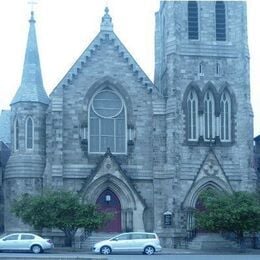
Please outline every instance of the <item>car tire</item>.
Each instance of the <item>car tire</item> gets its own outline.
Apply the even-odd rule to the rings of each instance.
[[[144,249],[144,254],[149,255],[153,255],[155,251],[154,247],[152,246],[146,246]]]
[[[36,254],[41,253],[43,251],[41,246],[39,245],[34,245],[31,247],[31,251]]]
[[[100,250],[100,253],[104,255],[108,255],[111,254],[112,251],[110,247],[108,246],[102,246]]]

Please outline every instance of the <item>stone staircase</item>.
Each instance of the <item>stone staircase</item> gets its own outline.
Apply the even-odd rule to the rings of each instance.
[[[111,233],[97,232],[93,232],[87,239],[81,242],[80,247],[80,248],[88,250],[90,250],[93,246],[96,243],[103,240],[106,240],[119,234],[120,233]]]
[[[216,233],[199,233],[192,241],[188,243],[188,247],[189,249],[202,250],[221,250],[234,249],[238,249],[239,247],[240,246],[236,243],[232,241],[226,239],[221,236],[220,234]]]

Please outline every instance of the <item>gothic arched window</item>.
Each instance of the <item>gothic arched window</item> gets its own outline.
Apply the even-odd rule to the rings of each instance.
[[[231,99],[229,94],[226,90],[222,95],[221,97],[220,104],[220,137],[221,141],[231,141]]]
[[[191,40],[197,40],[199,37],[199,32],[198,34],[199,29],[198,16],[198,5],[197,1],[189,1],[188,4],[188,38]]]
[[[215,73],[218,77],[220,74],[220,65],[217,61],[216,65],[216,69]]]
[[[105,153],[109,147],[111,152],[115,153],[126,154],[126,108],[122,98],[119,94],[112,89],[107,87],[100,91],[95,94],[90,104],[89,111],[89,153]]]
[[[226,10],[224,1],[216,1],[215,8],[216,27],[216,40],[219,41],[226,41]]]
[[[19,123],[17,118],[14,123],[14,150],[18,150],[19,148]]]
[[[33,149],[34,135],[33,121],[31,117],[28,117],[26,121],[26,130],[25,128],[26,132],[25,137],[26,137],[25,141],[26,145],[26,149]]]
[[[214,98],[213,94],[209,91],[208,90],[205,94],[204,99],[204,139],[206,140],[210,140],[213,138],[215,138],[215,105]]]
[[[196,92],[193,90],[191,90],[188,96],[187,101],[187,120],[188,136],[188,140],[193,141],[198,139],[198,98]]]
[[[203,76],[204,74],[204,69],[203,71],[204,65],[203,67],[203,62],[200,62],[199,65],[198,71],[200,76]]]

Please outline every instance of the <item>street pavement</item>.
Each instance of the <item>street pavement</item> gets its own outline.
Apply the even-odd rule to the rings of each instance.
[[[77,260],[133,260],[141,260],[145,259],[154,260],[260,260],[260,249],[246,249],[243,253],[238,250],[212,251],[199,250],[181,249],[163,248],[162,252],[156,254],[151,256],[147,256],[142,254],[114,254],[107,256],[92,253],[92,252],[81,249],[77,249],[61,247],[57,247],[52,250],[42,254],[24,253],[10,253],[6,252],[0,253],[0,259],[13,260],[21,259],[32,260]]]

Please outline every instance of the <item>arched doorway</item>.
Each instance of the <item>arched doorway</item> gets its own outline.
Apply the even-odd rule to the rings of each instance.
[[[101,193],[96,202],[96,203],[101,211],[105,212],[109,212],[113,214],[113,219],[106,224],[100,231],[103,232],[121,232],[121,205],[120,201],[117,196],[112,190],[108,189],[106,189]]]
[[[205,212],[207,210],[205,205],[204,202],[204,198],[202,197],[206,196],[213,197],[220,193],[220,191],[214,188],[209,186],[210,187],[205,188],[204,190],[199,193],[201,194],[199,194],[195,204],[195,209],[200,212]],[[209,231],[203,228],[197,227],[196,228],[196,232],[201,233],[208,233]],[[195,222],[196,224],[196,220],[195,218]]]

